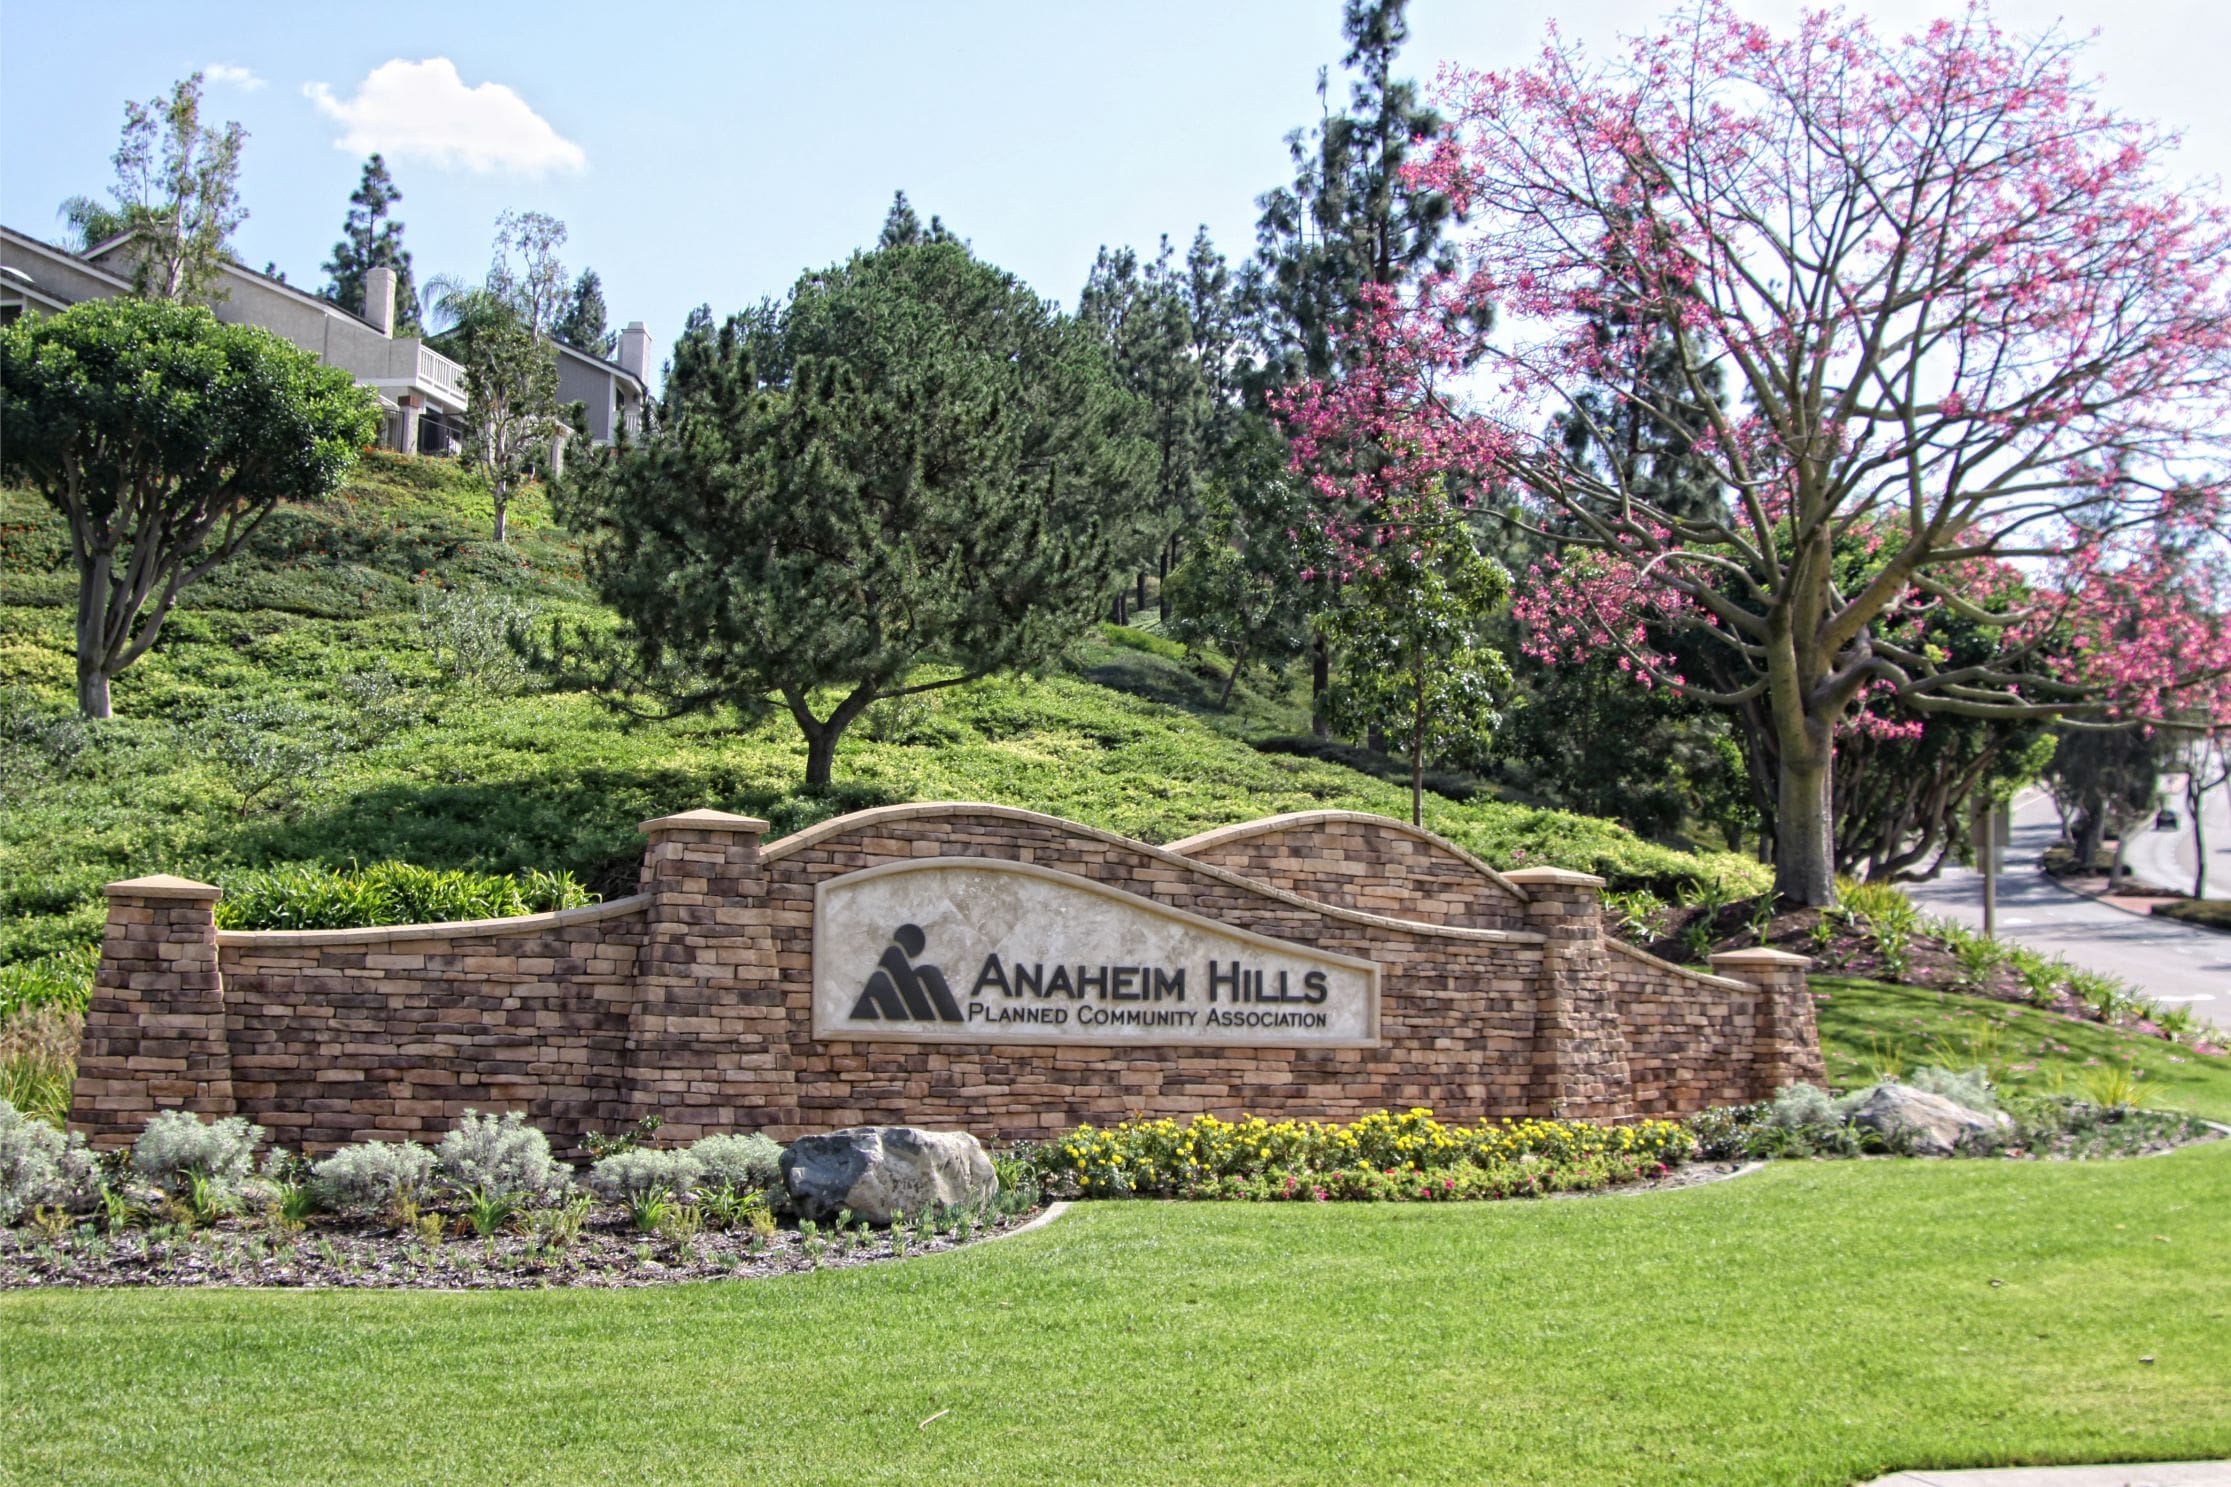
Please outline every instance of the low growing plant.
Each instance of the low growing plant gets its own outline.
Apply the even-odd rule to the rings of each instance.
[[[313,1164],[313,1180],[327,1205],[338,1211],[392,1209],[400,1199],[416,1200],[432,1180],[436,1166],[434,1153],[419,1143],[407,1141],[366,1141],[341,1148]]]
[[[0,1225],[14,1223],[22,1214],[48,1204],[64,1209],[88,1209],[100,1199],[98,1169],[80,1134],[65,1135],[50,1124],[27,1115],[4,1099],[0,1099]]]
[[[768,1136],[755,1134],[722,1134],[702,1138],[686,1150],[701,1164],[706,1184],[740,1189],[768,1190],[782,1182],[780,1164],[783,1148]]]
[[[216,1211],[192,1197],[194,1178],[204,1179],[211,1203],[234,1201],[253,1170],[254,1152],[266,1132],[240,1116],[230,1116],[206,1123],[189,1111],[165,1111],[154,1115],[132,1147],[131,1166],[137,1176],[175,1200],[186,1201],[190,1209]]]
[[[593,1163],[586,1180],[591,1191],[608,1202],[628,1202],[642,1194],[655,1192],[671,1200],[680,1200],[705,1177],[704,1165],[691,1150],[635,1149],[604,1157]]]
[[[458,1125],[444,1136],[435,1153],[441,1181],[463,1194],[483,1193],[510,1196],[521,1200],[555,1198],[571,1185],[571,1171],[553,1157],[546,1137],[515,1111],[500,1115],[481,1115],[468,1108]]]

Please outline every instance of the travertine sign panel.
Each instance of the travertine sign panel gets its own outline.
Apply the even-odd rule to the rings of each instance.
[[[816,891],[813,1009],[816,1037],[920,1042],[1235,1045],[1367,1047],[1378,1043],[1379,968],[1374,964],[1233,928],[1068,874],[1025,863],[974,858],[933,858],[875,867],[826,881]]]

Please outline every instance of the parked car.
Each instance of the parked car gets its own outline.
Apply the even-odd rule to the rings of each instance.
[[[2154,819],[2154,825],[2157,830],[2174,830],[2179,828],[2180,820],[2177,810],[2164,808],[2158,811]]]

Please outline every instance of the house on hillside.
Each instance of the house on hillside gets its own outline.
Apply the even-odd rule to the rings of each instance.
[[[382,441],[387,448],[414,453],[450,453],[459,446],[468,402],[462,367],[419,338],[395,336],[395,275],[384,267],[366,274],[366,303],[355,311],[230,261],[222,269],[225,295],[210,306],[221,321],[262,326],[345,371],[378,395],[386,421]],[[52,314],[84,300],[129,294],[131,277],[130,236],[120,236],[80,254],[0,226],[0,323],[25,313]],[[590,440],[609,443],[618,429],[640,426],[651,341],[641,322],[634,322],[620,335],[616,362],[562,345],[558,346],[560,404],[583,403]]]

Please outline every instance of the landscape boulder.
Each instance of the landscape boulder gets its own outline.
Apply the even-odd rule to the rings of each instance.
[[[1890,1140],[1904,1139],[1917,1156],[1952,1156],[1961,1138],[1991,1133],[2009,1122],[2006,1116],[1980,1113],[1940,1095],[1892,1082],[1879,1085],[1847,1118],[1854,1127],[1871,1130]]]
[[[897,1213],[912,1217],[938,1205],[976,1205],[989,1200],[999,1189],[992,1162],[976,1138],[965,1132],[936,1132],[903,1126],[865,1126],[799,1138],[782,1155],[780,1171],[799,1217],[819,1224],[848,1208],[855,1219],[879,1226],[889,1224]]]

